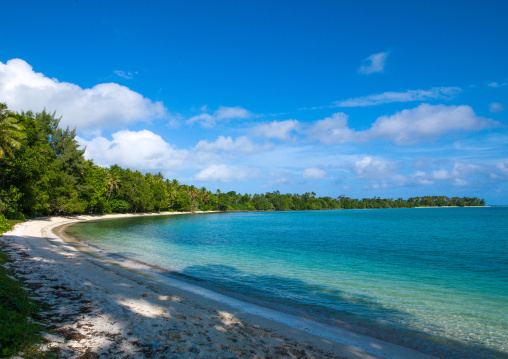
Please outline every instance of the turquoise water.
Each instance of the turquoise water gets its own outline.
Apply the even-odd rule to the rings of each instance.
[[[115,254],[132,258],[167,269],[170,275],[257,304],[356,331],[447,358],[506,358],[508,354],[508,207],[492,207],[488,208],[432,208],[416,209],[222,213],[103,220],[69,226],[66,231],[72,235]]]

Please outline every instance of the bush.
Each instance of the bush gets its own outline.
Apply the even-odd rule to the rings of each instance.
[[[0,234],[3,233],[12,229],[12,226],[6,221],[5,217],[1,214],[0,215]]]
[[[19,212],[18,203],[22,195],[16,187],[12,186],[8,190],[4,190],[0,191],[0,213],[3,213],[7,219],[22,220],[26,220],[23,214]]]
[[[125,213],[129,211],[130,207],[129,203],[128,202],[124,200],[115,199],[110,202],[111,206],[111,211],[114,213]]]
[[[204,211],[211,211],[216,209],[215,207],[209,204],[205,204],[207,205],[202,206],[201,210]]]
[[[24,291],[19,283],[7,276],[3,267],[0,265],[0,356],[10,356],[16,354],[20,351],[31,351],[40,339],[38,333],[42,330],[42,326],[34,323],[29,318],[35,316],[39,308],[28,298],[28,294]],[[0,252],[0,263],[4,263],[8,259],[5,253]]]

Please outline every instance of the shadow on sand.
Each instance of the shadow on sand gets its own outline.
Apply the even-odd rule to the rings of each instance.
[[[44,306],[39,319],[47,328],[47,338],[58,345],[62,357],[97,358],[147,357],[160,358],[187,357],[220,358],[242,358],[271,357],[276,358],[343,357],[244,322],[236,318],[242,314],[229,307],[167,285],[151,278],[127,271],[115,265],[76,251],[68,244],[57,243],[53,238],[8,235],[0,237],[0,243],[13,259],[7,266],[10,273],[24,283],[33,298]],[[327,302],[340,301],[349,305],[361,306],[369,320],[365,329],[387,327],[381,318],[391,318],[396,324],[400,315],[397,311],[380,307],[372,298],[362,297],[350,298],[339,291],[318,287],[300,280],[276,276],[254,276],[226,266],[204,265],[191,267],[180,273],[169,273],[167,275],[244,300],[297,315],[307,312],[311,318],[327,322],[344,321],[355,323],[356,319],[338,306],[333,314],[334,319],[324,320],[331,315],[318,303],[311,303],[301,311],[292,310],[293,304],[299,303],[304,291],[321,291]],[[406,344],[401,336],[402,345],[412,344],[417,350],[439,352],[439,356],[450,358],[504,358],[505,354],[478,346],[468,347],[439,338],[430,341],[423,333],[414,332],[412,341]],[[349,358],[367,358],[372,357],[350,347],[343,347],[341,353]],[[320,338],[324,348],[330,341]],[[296,329],[288,329],[287,334],[298,333]],[[207,278],[196,277],[201,273],[207,273]],[[391,338],[397,333],[385,330]],[[280,294],[282,289],[292,297]],[[271,298],[269,302],[262,298]]]

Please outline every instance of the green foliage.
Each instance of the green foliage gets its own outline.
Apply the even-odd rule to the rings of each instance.
[[[4,266],[0,266],[0,356],[11,356],[16,354],[21,351],[27,352],[31,352],[40,340],[39,334],[43,327],[29,319],[37,314],[38,308],[29,298],[25,290],[21,287],[19,283],[7,276],[3,267]],[[0,263],[2,264],[6,262],[8,258],[5,254],[0,252]]]
[[[130,207],[129,202],[119,199],[115,199],[110,202],[110,211],[114,213],[125,213],[129,212]]]
[[[10,223],[5,219],[4,215],[0,214],[0,234],[1,234],[8,231],[12,229],[12,227]]]
[[[22,195],[16,187],[11,186],[8,190],[0,190],[0,213],[2,213],[9,219],[13,219],[26,220],[23,214],[19,212],[18,202]]]
[[[15,114],[7,111],[5,105],[1,104],[1,117],[13,126],[1,136],[9,135],[17,141],[16,145],[9,147],[9,156],[0,157],[0,211],[6,218],[24,220],[23,213],[31,216],[88,213],[113,213],[163,211],[228,210],[246,211],[255,210],[315,210],[340,208],[345,209],[418,207],[423,206],[483,206],[485,201],[475,198],[450,198],[442,196],[413,197],[407,200],[397,199],[365,198],[361,200],[341,196],[337,198],[319,197],[313,192],[302,194],[282,194],[278,191],[261,194],[243,194],[232,191],[223,194],[219,189],[214,194],[204,187],[200,188],[179,183],[176,179],[168,180],[161,174],[142,173],[114,165],[109,168],[102,168],[83,158],[84,150],[78,147],[75,130],[59,128],[60,119],[55,114],[44,111],[36,114],[30,112]]]
[[[19,149],[21,146],[20,140],[25,137],[24,128],[7,108],[7,105],[3,103],[0,103],[0,159],[6,155],[10,157],[14,158],[14,150]]]
[[[174,200],[173,208],[178,211],[190,211],[191,209],[191,199],[190,195],[186,192],[178,191]]]

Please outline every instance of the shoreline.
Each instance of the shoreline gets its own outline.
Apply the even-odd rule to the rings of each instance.
[[[182,298],[179,303],[193,303],[179,308],[184,314],[175,315],[173,319],[180,319],[183,332],[193,334],[183,345],[181,334],[160,335],[160,332],[175,326],[165,315],[154,315],[158,319],[156,347],[160,347],[165,340],[168,350],[174,344],[181,344],[171,352],[174,357],[189,357],[189,351],[191,357],[205,357],[209,353],[216,353],[212,357],[235,354],[239,357],[257,357],[263,352],[280,357],[314,357],[379,358],[435,358],[434,356],[328,325],[301,318],[238,300],[189,283],[165,276],[162,270],[127,258],[119,257],[69,237],[63,233],[63,227],[79,222],[112,218],[123,218],[143,216],[193,214],[188,212],[168,212],[164,213],[104,215],[95,216],[54,217],[32,220],[18,225],[10,232],[1,237],[3,242],[13,242],[14,247],[26,246],[26,252],[34,251],[43,259],[53,261],[61,266],[56,272],[65,280],[79,272],[84,263],[91,270],[81,275],[85,282],[91,282],[97,296],[91,301],[101,307],[100,302],[111,302],[113,297],[124,296],[120,302],[113,299],[114,305],[110,308],[101,308],[106,315],[115,320],[123,316],[126,306],[132,312],[137,313],[146,309],[146,303],[140,304],[139,300],[147,302],[149,298],[175,297]],[[219,336],[220,347],[210,347],[196,338],[204,332],[195,328],[196,321],[185,320],[198,310],[199,315],[193,315],[214,330],[214,334]],[[126,321],[124,331],[125,341],[129,342],[128,336],[145,338],[154,336],[149,327]],[[62,346],[68,351],[74,348],[79,352],[89,350],[107,357],[100,345],[91,347],[85,343],[70,343],[64,342]],[[247,338],[233,338],[239,322],[241,327],[259,331]],[[128,278],[128,284],[138,295],[125,295],[116,284]],[[85,317],[69,325],[76,331],[83,320],[90,325]],[[276,338],[277,346],[282,351],[277,354],[274,344],[266,341],[267,337]],[[78,264],[68,258],[79,258]],[[150,303],[156,306],[160,312],[160,303]],[[239,355],[240,351],[247,349],[251,350]],[[217,329],[217,318],[220,324],[221,330]],[[283,356],[283,351],[291,355]]]

